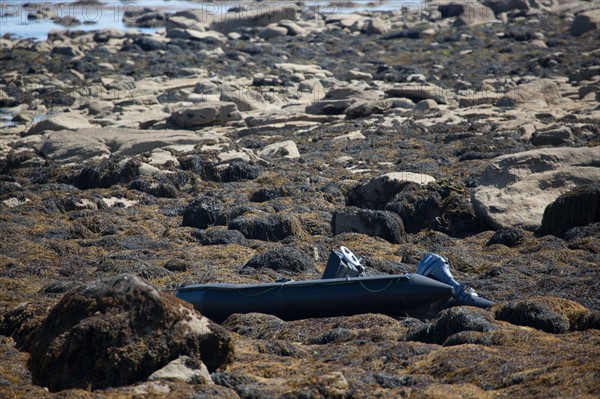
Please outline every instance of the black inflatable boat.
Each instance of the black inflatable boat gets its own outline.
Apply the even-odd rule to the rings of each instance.
[[[180,288],[177,293],[178,297],[193,304],[199,312],[217,322],[223,322],[230,314],[256,312],[274,315],[284,320],[349,315],[364,313],[380,313],[390,315],[414,314],[436,303],[453,301],[462,304],[486,308],[494,303],[477,296],[472,292],[468,292],[454,280],[449,272],[449,262],[444,258],[435,254],[428,254],[419,265],[418,274],[389,275],[385,276],[361,276],[363,269],[358,259],[347,248],[342,247],[340,251],[332,251],[322,280],[292,281],[258,284],[210,284],[192,285]]]

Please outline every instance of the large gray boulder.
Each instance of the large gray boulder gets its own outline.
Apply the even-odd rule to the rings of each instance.
[[[120,275],[108,279],[91,283],[69,291],[53,309],[32,338],[29,350],[31,354],[30,367],[34,383],[46,387],[52,392],[71,388],[96,389],[126,385],[145,380],[153,373],[184,354],[199,364],[204,363],[210,372],[225,366],[232,360],[233,348],[230,335],[226,330],[197,313],[190,305],[169,294],[161,292],[142,279],[131,275]]]
[[[224,124],[231,121],[241,120],[242,116],[238,109],[236,104],[232,102],[207,102],[177,110],[172,113],[171,118],[179,127],[185,129]]]
[[[592,147],[574,148],[568,147],[539,149],[497,157],[484,171],[480,181],[480,186],[475,189],[472,195],[472,201],[476,212],[481,216],[494,228],[520,227],[529,230],[533,230],[540,226],[545,208],[558,197],[576,186],[594,183],[600,181],[600,146]]]

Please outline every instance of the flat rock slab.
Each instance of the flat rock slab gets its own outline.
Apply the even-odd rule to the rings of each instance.
[[[132,156],[157,149],[177,145],[217,144],[222,138],[213,134],[198,134],[190,131],[164,130],[157,131],[116,128],[87,128],[73,131],[65,130],[50,133],[39,145],[38,152],[47,159],[62,162],[79,162],[94,159],[108,158],[111,154],[116,155]]]
[[[562,194],[577,186],[600,181],[600,146],[593,147],[571,148],[573,147],[539,149],[497,157],[485,170],[480,180],[480,186],[473,191],[472,200],[475,210],[494,228],[520,227],[529,230],[533,230],[540,226],[545,208]]]

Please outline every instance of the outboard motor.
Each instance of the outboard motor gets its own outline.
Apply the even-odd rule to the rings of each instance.
[[[450,263],[446,258],[434,253],[429,253],[422,259],[417,267],[416,273],[425,276],[452,286],[453,293],[453,297],[459,304],[484,308],[488,308],[495,303],[478,296],[472,288],[466,289],[466,287],[454,279],[450,271]]]
[[[361,263],[361,260],[354,255],[348,248],[341,246],[339,250],[332,250],[329,257],[322,279],[344,278],[349,277],[356,277],[361,276],[364,271],[364,268]]]

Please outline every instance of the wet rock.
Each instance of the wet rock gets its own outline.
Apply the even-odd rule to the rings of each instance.
[[[132,182],[129,187],[131,189],[143,192],[152,195],[156,197],[169,198],[178,198],[178,191],[172,184],[155,181],[147,178],[143,179],[139,179]]]
[[[525,0],[486,0],[482,3],[493,10],[495,14],[499,14],[517,10],[522,11],[529,11],[531,8],[531,6],[536,4],[536,2],[529,2]]]
[[[465,12],[465,5],[458,3],[443,3],[437,6],[442,18],[444,19],[453,17],[457,17],[461,15]]]
[[[537,296],[535,297],[503,303],[495,305],[493,309],[496,319],[506,321],[514,324],[532,327],[550,333],[559,334],[577,329],[581,320],[588,315],[589,310],[583,306],[575,302],[561,298],[555,297],[541,297]]]
[[[267,25],[281,21],[285,19],[293,21],[297,19],[300,11],[298,7],[292,3],[285,6],[271,5],[264,5],[258,4],[251,10],[246,12],[234,13],[225,13],[211,24],[211,29],[224,33],[232,32],[244,28],[255,28]]]
[[[207,368],[203,363],[193,359],[188,356],[180,356],[162,368],[152,373],[148,378],[149,381],[160,380],[182,381],[183,382],[193,384],[202,384],[213,383]]]
[[[558,197],[555,201],[548,205],[544,211],[540,231],[541,234],[552,234],[561,238],[566,231],[574,227],[600,222],[600,183],[593,184],[580,186]]]
[[[288,237],[302,235],[303,231],[301,224],[295,216],[283,214],[270,214],[268,215],[246,216],[241,216],[236,218],[229,223],[229,229],[240,231],[247,239],[256,239],[266,241],[280,241]]]
[[[69,57],[81,57],[85,54],[76,46],[72,45],[66,45],[64,46],[57,46],[52,49],[51,53],[54,54],[61,55]]]
[[[441,312],[437,319],[430,324],[426,324],[409,333],[407,339],[424,342],[442,344],[450,337],[455,334],[464,331],[472,331],[487,332],[501,329],[499,325],[495,323],[491,313],[481,309],[470,307],[454,307]]]
[[[345,111],[346,116],[349,118],[356,118],[365,117],[374,114],[381,114],[393,107],[393,101],[388,99],[389,100],[365,101],[358,101],[348,107]]]
[[[144,51],[152,51],[163,50],[167,47],[165,43],[150,37],[141,36],[133,39],[133,44],[138,46]]]
[[[84,167],[76,176],[73,181],[73,185],[81,189],[102,188],[107,188],[117,184],[127,183],[140,176],[140,162],[127,158],[116,158],[102,161],[98,164]]]
[[[502,228],[521,227],[527,230],[535,230],[541,223],[545,207],[574,186],[596,183],[600,178],[600,169],[597,165],[597,161],[600,157],[600,147],[582,148],[555,148],[539,149],[496,157],[484,171],[479,181],[479,186],[473,190],[472,199],[475,210],[494,228]]]
[[[202,245],[236,245],[247,246],[249,245],[248,241],[240,231],[236,230],[231,230],[216,228],[207,230],[204,234],[202,241]]]
[[[498,244],[504,245],[508,247],[512,247],[518,243],[524,236],[521,232],[515,229],[503,229],[495,232],[494,234],[486,244],[488,246]]]
[[[140,9],[136,6],[135,10],[127,10],[124,12],[123,19],[124,24],[129,27],[150,28],[155,28],[164,27],[167,19],[167,14],[163,12],[158,12],[153,10],[149,8],[144,8]]]
[[[539,131],[532,134],[531,141],[533,145],[538,146],[546,146],[544,145],[557,146],[564,145],[573,143],[574,138],[571,129],[568,127],[564,127],[545,131]]]
[[[600,237],[600,223],[594,223],[589,225],[570,228],[563,234],[563,238],[568,241],[577,240],[587,237]]]
[[[387,211],[361,209],[354,207],[347,207],[342,209],[335,211],[332,218],[332,229],[334,235],[349,232],[357,233],[380,237],[392,243],[400,243],[405,241],[405,233],[403,221],[397,214]]]
[[[388,98],[407,98],[413,101],[418,102],[422,100],[430,99],[435,101],[439,104],[447,104],[451,97],[450,93],[446,90],[436,85],[429,83],[401,83],[396,85],[392,88],[384,92]]]
[[[580,36],[588,32],[600,29],[600,19],[599,10],[597,9],[583,12],[577,15],[573,21],[571,25],[570,30],[571,35],[576,36]]]
[[[212,197],[204,196],[200,196],[189,203],[184,212],[182,226],[189,226],[204,229],[210,226],[226,223],[223,203],[222,202]]]
[[[223,124],[227,122],[241,120],[242,117],[235,103],[227,102],[207,102],[201,104],[179,110],[172,113],[171,117],[176,124],[182,128],[188,128],[201,127],[205,126]]]
[[[233,161],[225,164],[210,165],[206,177],[207,179],[225,183],[232,182],[240,182],[253,180],[259,177],[262,172],[261,168],[248,162],[242,161]]]
[[[255,256],[246,263],[245,267],[254,268],[254,269],[267,268],[277,271],[285,271],[295,273],[305,272],[314,270],[314,262],[306,253],[296,248],[290,247],[283,247],[277,249],[271,250]]]
[[[181,169],[188,171],[192,171],[203,179],[208,179],[208,177],[211,173],[212,169],[212,164],[209,159],[208,159],[202,155],[192,155],[190,156],[185,156],[178,158]]]
[[[420,174],[409,172],[392,172],[380,176],[355,187],[349,191],[346,197],[346,204],[349,206],[354,206],[371,209],[383,209],[388,202],[404,189],[413,183],[422,184],[427,184],[436,180],[433,177],[425,174]]]
[[[130,384],[146,379],[154,372],[183,354],[198,362],[203,362],[213,371],[226,365],[232,360],[233,349],[230,336],[225,330],[194,311],[190,305],[168,294],[162,293],[138,277],[127,275],[120,275],[72,290],[55,306],[36,332],[29,349],[31,354],[31,370],[34,383],[48,387],[52,392],[70,388],[86,388],[99,389]]]

